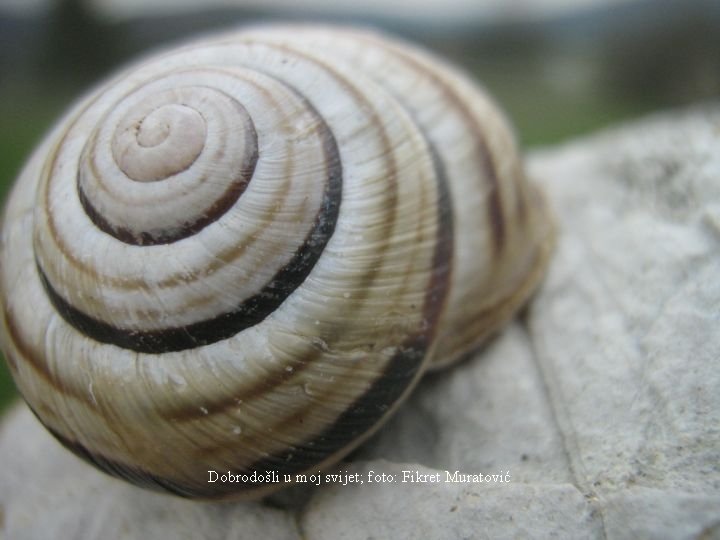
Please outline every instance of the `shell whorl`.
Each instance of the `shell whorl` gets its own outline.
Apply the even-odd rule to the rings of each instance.
[[[53,131],[22,172],[6,209],[3,226],[0,278],[3,347],[16,382],[37,416],[62,443],[108,472],[140,484],[186,496],[211,498],[263,493],[273,488],[263,483],[209,484],[207,470],[291,474],[328,465],[365,439],[402,400],[429,364],[444,364],[471,350],[510,317],[540,281],[553,236],[541,197],[526,183],[509,128],[491,101],[460,74],[428,54],[369,32],[315,27],[261,27],[206,39],[150,58],[120,74],[80,102]]]

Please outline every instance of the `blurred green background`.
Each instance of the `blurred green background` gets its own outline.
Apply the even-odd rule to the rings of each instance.
[[[380,13],[333,13],[295,3],[293,7],[226,7],[191,12],[174,9],[171,1],[151,14],[126,12],[121,18],[96,7],[103,2],[76,0],[49,1],[35,9],[17,9],[18,1],[0,0],[0,190],[3,197],[26,157],[55,119],[81,92],[125,61],[148,49],[213,29],[272,19],[356,23],[380,27],[431,48],[472,72],[508,111],[524,147],[552,144],[645,113],[715,99],[720,95],[720,3],[716,0],[655,0],[597,1],[544,11],[538,7],[551,0],[536,0],[538,9],[514,12],[513,16],[479,16],[434,18]],[[0,365],[0,409],[16,395],[3,361]],[[524,0],[520,5],[532,6],[534,2]]]

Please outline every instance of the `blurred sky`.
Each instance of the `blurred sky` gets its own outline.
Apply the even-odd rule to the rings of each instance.
[[[274,10],[296,10],[303,9],[313,13],[358,14],[406,18],[444,23],[477,18],[497,20],[552,16],[556,13],[601,6],[635,2],[639,0],[391,0],[365,0],[361,2],[353,0],[153,0],[88,0],[87,4],[105,17],[118,18],[152,15],[169,12],[205,10],[212,7],[223,8],[241,7]],[[0,0],[0,11],[31,15],[35,15],[50,8],[54,0]]]

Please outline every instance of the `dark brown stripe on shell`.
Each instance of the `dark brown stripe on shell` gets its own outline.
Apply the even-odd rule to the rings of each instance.
[[[49,216],[48,222],[49,230],[52,240],[58,249],[75,270],[84,274],[90,279],[96,281],[102,281],[114,287],[127,290],[142,287],[146,282],[140,277],[122,277],[103,275],[98,274],[96,269],[86,264],[72,253],[61,237],[53,220],[54,219],[49,207],[51,180],[51,172],[56,169],[58,157],[63,145],[56,145],[52,151],[42,170],[41,176],[45,179],[44,196],[45,213]],[[157,284],[161,287],[170,287],[181,283],[189,283],[196,279],[200,279],[217,270],[219,264],[225,264],[240,256],[248,245],[253,243],[250,241],[221,255],[193,276],[175,274]],[[62,141],[73,128],[81,115],[96,102],[102,94],[91,98],[87,105],[73,120],[63,132],[62,136],[57,139]],[[115,192],[113,196],[125,204],[129,204],[130,200],[123,198],[121,193]],[[207,68],[203,70],[222,74],[227,72],[220,68]],[[260,86],[256,86],[257,90],[269,98],[271,94]],[[92,168],[94,163],[90,159],[89,164]],[[106,185],[99,187],[107,191]],[[264,224],[259,222],[258,226],[262,228]],[[246,82],[252,82],[248,79],[242,79]],[[136,91],[132,90],[126,96]],[[158,78],[165,76],[161,74]]]
[[[177,227],[169,230],[165,229],[138,232],[126,227],[118,227],[107,220],[93,205],[88,198],[83,188],[80,175],[82,168],[78,168],[77,187],[79,199],[86,213],[90,219],[99,229],[125,243],[133,245],[156,245],[172,243],[196,234],[210,224],[216,221],[226,213],[237,201],[246,188],[254,173],[258,158],[258,141],[255,127],[244,108],[231,97],[227,96],[237,107],[239,112],[245,119],[244,126],[247,130],[246,137],[245,154],[242,159],[243,166],[224,193],[208,207],[203,210],[193,219],[187,220]],[[82,159],[89,159],[83,154]]]
[[[494,251],[496,254],[501,251],[505,243],[505,223],[503,214],[502,203],[499,192],[499,188],[497,186],[488,194],[486,206],[486,210],[488,215],[488,223],[490,227]]]
[[[544,268],[552,242],[546,242],[537,246],[533,252],[527,267],[537,269],[525,275],[522,280],[509,289],[507,294],[497,299],[472,315],[467,324],[462,328],[457,328],[453,336],[455,341],[468,343],[474,343],[484,347],[486,338],[499,330],[513,317],[519,307],[528,301],[532,290],[537,280],[537,276],[541,274],[540,269]],[[470,334],[473,334],[475,339],[470,339]],[[478,334],[478,329],[482,329],[482,333]]]
[[[207,208],[193,221],[185,221],[180,227],[170,230],[144,231],[137,233],[127,228],[114,226],[103,217],[94,207],[87,198],[84,191],[78,184],[78,193],[80,201],[87,215],[96,226],[104,232],[127,244],[136,245],[156,245],[172,243],[195,234],[224,215],[239,199],[253,175],[258,159],[257,139],[253,138],[253,145],[244,159],[245,164],[239,173],[238,177],[234,179],[229,187],[212,205]]]
[[[389,45],[366,34],[357,33],[356,37],[383,49],[399,58],[417,70],[427,75],[439,89],[445,97],[448,103],[452,103],[465,123],[473,137],[476,155],[480,166],[480,171],[484,172],[486,182],[489,186],[488,198],[486,203],[491,231],[491,240],[495,254],[500,253],[505,245],[506,237],[506,227],[497,169],[480,123],[473,121],[475,116],[462,97],[433,69],[429,69],[420,61],[400,47]],[[521,193],[519,184],[515,189]]]
[[[319,66],[339,82],[365,112],[370,116],[371,124],[378,131],[379,141],[382,147],[381,155],[384,161],[386,179],[388,186],[384,194],[383,203],[383,227],[389,233],[395,225],[397,217],[398,195],[397,176],[397,163],[394,157],[394,149],[384,125],[382,118],[382,113],[378,111],[358,87],[350,80],[334,69],[332,65],[321,59],[288,46],[254,39],[246,40],[247,44],[257,43],[269,48],[300,57]],[[357,284],[358,293],[354,296],[356,301],[361,301],[366,298],[370,285],[374,282],[380,270],[381,266],[377,265],[363,276],[363,280]],[[375,248],[376,259],[381,260],[390,246],[390,242],[386,241]]]
[[[527,190],[533,188],[526,180],[524,168],[521,160],[516,160],[513,169],[513,177],[517,186],[525,186],[522,188],[518,188],[516,193],[517,197],[516,212],[520,223],[524,226],[527,224],[528,216],[528,209]]]
[[[151,331],[143,331],[119,328],[90,316],[73,306],[59,294],[48,280],[40,264],[36,261],[41,280],[53,305],[66,321],[81,332],[100,342],[114,345],[139,352],[157,354],[194,348],[226,339],[262,321],[271,313],[303,282],[314,266],[335,230],[342,194],[342,167],[335,138],[325,124],[318,120],[322,128],[323,149],[327,166],[327,177],[321,205],[312,228],[292,258],[260,292],[242,302],[236,309],[213,318],[184,326]]]

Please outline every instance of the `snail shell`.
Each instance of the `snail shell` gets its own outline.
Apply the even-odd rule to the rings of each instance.
[[[371,32],[345,28],[270,26],[215,36],[145,59],[92,92],[69,112],[39,148],[18,179],[5,210],[1,248],[2,345],[18,388],[41,422],[67,447],[107,472],[140,485],[190,497],[212,498],[260,496],[300,473],[331,465],[359,444],[397,407],[429,364],[446,365],[476,347],[524,303],[543,275],[552,242],[552,229],[542,198],[526,181],[510,128],[488,96],[459,72],[426,52]],[[209,470],[258,475],[241,483],[209,483]],[[275,471],[280,481],[268,483],[263,473]]]

